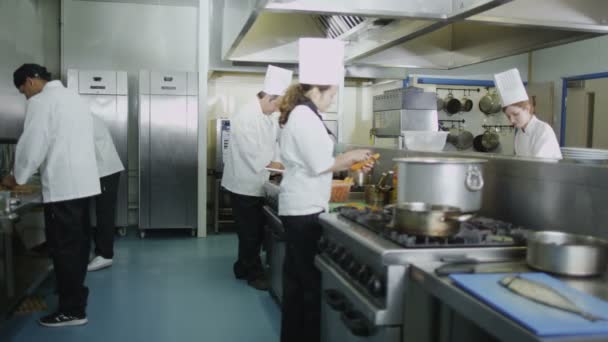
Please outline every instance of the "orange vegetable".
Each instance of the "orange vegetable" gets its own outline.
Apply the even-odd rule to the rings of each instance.
[[[370,157],[370,158],[365,161],[356,163],[351,166],[351,170],[353,171],[357,171],[359,170],[369,163],[375,162],[376,161],[380,158],[380,154],[378,153],[375,154]]]

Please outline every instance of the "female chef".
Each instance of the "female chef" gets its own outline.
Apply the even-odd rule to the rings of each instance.
[[[546,123],[538,119],[532,112],[532,107],[519,73],[518,69],[513,69],[494,75],[495,83],[502,101],[503,111],[506,115],[511,123],[516,129],[514,146],[516,155],[523,157],[531,157],[551,159],[562,159],[561,151],[553,129]]]
[[[371,152],[367,150],[355,150],[333,157],[334,144],[323,122],[319,113],[327,110],[330,105],[343,78],[344,45],[342,41],[328,39],[304,38],[299,40],[299,84],[292,85],[287,91],[280,106],[281,115],[279,121],[283,128],[280,136],[281,158],[285,166],[279,197],[279,214],[286,231],[286,255],[284,265],[284,289],[281,335],[281,342],[295,342],[299,341],[314,342],[320,340],[320,274],[314,265],[314,258],[318,251],[317,245],[322,229],[318,220],[319,214],[327,210],[331,191],[332,172],[346,170],[354,163],[368,159]]]

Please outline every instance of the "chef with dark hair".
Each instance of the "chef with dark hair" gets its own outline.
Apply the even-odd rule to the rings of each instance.
[[[264,202],[263,184],[269,179],[270,172],[265,168],[282,169],[283,165],[278,161],[277,144],[279,129],[277,109],[282,96],[292,80],[292,71],[269,65],[267,70],[263,88],[257,95],[238,109],[231,119],[231,139],[225,162],[221,185],[229,191],[237,230],[238,242],[238,257],[233,266],[234,275],[238,279],[246,280],[249,285],[259,290],[267,290],[269,286],[267,277],[260,257],[260,253],[264,235],[265,217],[262,209]]]
[[[51,74],[43,67],[36,64],[24,64],[13,73],[14,85],[28,100],[23,132],[16,147],[14,169],[14,176],[7,176],[2,180],[2,184],[10,188],[26,183],[35,172],[40,171],[44,209],[46,238],[53,263],[59,302],[57,311],[38,320],[41,325],[51,327],[82,325],[88,322],[86,312],[88,289],[84,284],[90,249],[90,237],[89,204],[91,197],[100,193],[100,185],[95,154],[92,116],[86,103],[74,92],[65,88],[59,80],[51,81]]]

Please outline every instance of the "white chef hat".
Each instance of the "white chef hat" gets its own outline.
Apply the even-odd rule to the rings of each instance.
[[[495,84],[501,99],[502,106],[505,107],[515,103],[529,100],[528,96],[520,75],[518,69],[514,68],[494,75]]]
[[[292,79],[293,71],[281,68],[271,65],[269,65],[266,72],[263,91],[267,94],[272,95],[278,95],[283,96],[290,84]]]
[[[336,85],[340,84],[344,76],[344,42],[332,39],[312,38],[301,38],[299,41],[299,82],[304,84],[319,85]]]

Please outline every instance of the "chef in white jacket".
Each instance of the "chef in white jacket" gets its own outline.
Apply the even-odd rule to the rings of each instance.
[[[88,265],[87,270],[94,271],[109,267],[113,264],[116,207],[118,187],[121,174],[124,168],[116,149],[110,133],[103,120],[92,114],[95,146],[95,151],[101,188],[101,194],[95,197],[96,225],[93,235],[93,239],[95,246],[94,252],[95,256]]]
[[[283,98],[280,107],[281,116],[279,121],[283,128],[280,136],[281,158],[285,166],[279,197],[279,213],[286,232],[286,252],[283,276],[283,293],[281,335],[281,342],[318,342],[320,338],[320,293],[321,289],[320,274],[314,264],[314,258],[318,251],[318,243],[321,233],[321,227],[318,218],[320,213],[327,210],[331,192],[332,172],[347,170],[354,163],[369,159],[371,150],[355,150],[333,157],[334,143],[319,114],[327,110],[332,103],[343,76],[344,43],[338,40],[311,38],[302,38],[299,42],[299,83],[290,87]]]
[[[518,69],[510,69],[510,70],[494,75],[495,83],[502,102],[503,110],[511,123],[516,129],[514,145],[516,155],[523,157],[532,157],[550,159],[562,159],[560,147],[555,134],[551,126],[537,118],[532,112],[532,107],[520,75]]]
[[[245,279],[251,287],[261,290],[267,290],[268,283],[260,257],[260,251],[264,235],[265,217],[262,210],[263,204],[263,183],[269,179],[269,172],[266,167],[278,169],[284,168],[277,160],[276,150],[279,129],[277,112],[280,99],[291,82],[292,76],[292,71],[270,65],[266,73],[263,90],[258,93],[256,97],[237,110],[231,119],[231,130],[230,143],[226,156],[221,185],[229,191],[238,235],[238,257],[233,266],[234,275],[238,279]]]
[[[19,139],[15,154],[14,175],[3,178],[3,184],[10,187],[20,184],[25,184],[32,175],[39,170],[41,175],[42,191],[45,219],[45,233],[56,276],[59,306],[56,312],[39,319],[40,325],[52,327],[87,324],[86,307],[89,289],[84,285],[90,248],[89,202],[91,197],[101,193],[95,153],[92,118],[88,107],[77,94],[65,88],[60,81],[50,81],[51,75],[44,67],[34,64],[25,64],[14,72],[13,76],[15,85],[28,100],[23,133]]]

